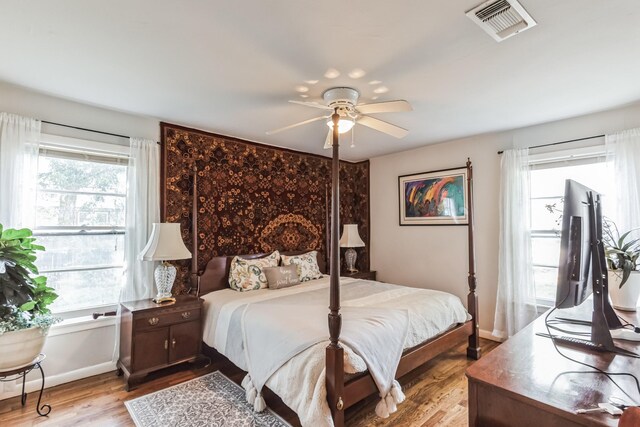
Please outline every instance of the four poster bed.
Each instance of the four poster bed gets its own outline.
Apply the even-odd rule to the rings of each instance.
[[[468,339],[467,356],[477,360],[481,353],[479,342],[478,307],[476,288],[473,222],[472,171],[471,161],[467,159],[468,239],[468,259],[469,265],[467,307],[466,312],[457,297],[440,292],[351,279],[340,278],[339,219],[339,180],[338,113],[331,116],[334,123],[332,173],[330,253],[328,270],[331,276],[286,289],[239,292],[229,289],[229,272],[234,255],[213,257],[202,271],[198,271],[197,190],[196,173],[193,184],[193,232],[192,285],[205,300],[205,307],[209,306],[209,314],[205,317],[204,350],[207,355],[217,357],[221,354],[243,370],[248,370],[239,359],[242,349],[231,350],[233,346],[241,348],[247,345],[241,340],[237,343],[230,342],[242,333],[233,333],[233,318],[238,323],[247,307],[271,299],[280,291],[288,305],[274,305],[273,312],[288,306],[293,314],[302,300],[329,296],[327,347],[325,342],[315,344],[316,356],[304,352],[295,358],[308,358],[298,364],[304,369],[313,370],[308,361],[317,356],[318,345],[326,346],[323,369],[317,378],[326,382],[326,400],[334,426],[343,427],[345,410],[380,389],[368,369],[355,369],[350,360],[354,359],[352,352],[346,348],[347,371],[352,374],[345,373],[345,349],[341,335],[343,324],[341,304],[347,320],[353,301],[373,301],[373,309],[378,302],[391,299],[390,295],[402,295],[394,299],[395,304],[415,304],[408,310],[413,318],[421,319],[424,324],[430,324],[429,313],[439,309],[429,301],[452,300],[451,305],[438,303],[443,309],[437,316],[442,319],[440,327],[423,333],[409,324],[413,341],[407,338],[394,378],[401,377],[462,342]],[[277,372],[285,370],[264,384],[275,392],[304,394],[304,390],[290,389],[294,377],[305,377],[304,372],[296,373],[291,369],[295,362],[288,362]],[[323,274],[327,272],[325,257],[317,253],[318,265]],[[237,255],[243,259],[259,259],[269,254]],[[298,402],[299,408],[309,404],[310,393],[306,403]],[[303,327],[293,320],[291,328]],[[262,353],[275,351],[272,347],[264,349]],[[286,383],[284,392],[276,388]],[[296,255],[304,252],[284,253],[284,255]],[[428,308],[417,307],[416,300]],[[346,299],[341,301],[341,289]],[[462,318],[458,306],[465,312]],[[279,396],[289,405],[284,397]]]

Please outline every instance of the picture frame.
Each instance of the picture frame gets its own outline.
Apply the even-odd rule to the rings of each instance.
[[[468,166],[398,176],[399,194],[399,225],[403,226],[426,225],[468,225],[469,221],[468,208],[469,183],[468,179],[469,173]]]

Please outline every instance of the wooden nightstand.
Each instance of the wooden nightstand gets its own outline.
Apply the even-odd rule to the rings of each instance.
[[[376,279],[376,271],[359,271],[357,272],[341,272],[341,277],[346,277],[365,280],[371,280],[375,281]]]
[[[149,300],[134,301],[121,303],[120,355],[117,366],[119,375],[125,374],[127,392],[135,387],[145,375],[153,371],[184,362],[197,360],[201,352],[202,332],[202,306],[203,300],[192,296],[182,295],[176,297],[176,303],[156,304]]]

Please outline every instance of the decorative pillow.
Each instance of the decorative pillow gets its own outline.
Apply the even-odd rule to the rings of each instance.
[[[322,274],[317,263],[317,251],[311,251],[304,254],[291,256],[282,255],[282,263],[284,266],[289,265],[296,265],[299,278],[301,282],[321,278]]]
[[[267,279],[269,289],[277,289],[284,288],[296,285],[300,283],[297,271],[297,265],[286,265],[288,266],[272,267],[267,267],[263,269]]]
[[[275,251],[266,257],[255,259],[246,259],[236,256],[231,262],[229,277],[229,284],[230,288],[239,291],[245,291],[256,290],[268,287],[267,279],[264,273],[263,269],[267,267],[277,267],[279,262],[280,256],[279,251]]]

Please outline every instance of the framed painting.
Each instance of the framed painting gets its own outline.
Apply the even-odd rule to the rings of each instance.
[[[468,225],[468,202],[467,198],[468,192],[468,171],[467,167],[456,168],[399,176],[399,187],[400,225]]]

